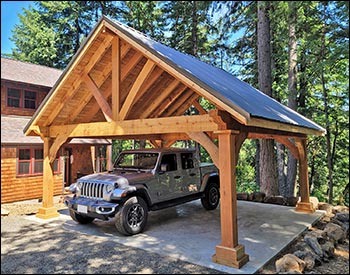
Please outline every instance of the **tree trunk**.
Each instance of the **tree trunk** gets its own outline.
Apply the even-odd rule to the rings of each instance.
[[[268,13],[269,2],[258,2],[258,20],[257,29],[258,51],[258,74],[259,90],[272,97],[272,85],[271,62],[270,30],[270,25]],[[278,195],[278,190],[276,162],[274,148],[274,140],[260,140],[260,190],[267,195]]]
[[[277,142],[276,144],[277,150],[277,160],[278,178],[279,194],[283,196],[287,196],[288,192],[288,188],[286,179],[285,166],[285,146],[282,144]]]
[[[288,107],[294,110],[297,110],[297,46],[296,31],[296,27],[297,3],[292,1],[288,2],[289,10],[289,54],[288,59],[289,63],[288,74],[288,89],[289,93],[288,98]],[[288,150],[287,175],[287,183],[288,189],[286,194],[283,195],[287,196],[294,196],[295,192],[296,180],[297,166],[297,162],[293,155]]]
[[[326,83],[324,69],[322,64],[321,73],[321,79],[323,94],[324,112],[325,116],[326,132],[327,164],[328,172],[328,203],[331,204],[333,203],[333,171],[332,150],[331,133],[330,128],[329,111],[328,92],[326,87]],[[326,31],[326,24],[324,21],[323,26],[323,30],[321,42],[320,55],[320,59],[323,63],[326,57],[325,55]],[[324,11],[326,8],[324,5]]]

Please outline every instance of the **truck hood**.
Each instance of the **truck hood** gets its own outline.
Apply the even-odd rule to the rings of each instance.
[[[81,177],[78,181],[96,182],[101,183],[109,184],[113,184],[117,182],[121,182],[125,183],[125,179],[127,179],[130,184],[141,182],[145,180],[146,181],[153,177],[152,173],[147,173],[127,172],[123,173],[117,172],[107,173],[109,172],[105,172],[103,173],[96,173]]]

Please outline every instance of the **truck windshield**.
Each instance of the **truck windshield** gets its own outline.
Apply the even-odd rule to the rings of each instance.
[[[139,152],[141,153],[121,153],[115,163],[114,166],[115,169],[119,168],[144,169],[152,169],[155,167],[158,157],[158,153],[145,153]]]

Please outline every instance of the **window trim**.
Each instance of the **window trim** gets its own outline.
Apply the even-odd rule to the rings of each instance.
[[[29,88],[23,88],[13,85],[6,85],[5,103],[7,108],[20,109],[31,110],[35,111],[38,107],[38,98],[39,92],[33,89]],[[9,97],[9,89],[14,89],[20,91],[19,106],[20,107],[9,106],[8,101],[9,98],[13,98],[11,97]],[[35,93],[36,97],[35,100],[27,99],[28,100],[32,102],[35,102],[35,108],[26,108],[25,105],[25,100],[26,102],[25,95],[25,91]]]
[[[17,147],[16,158],[16,177],[24,177],[39,176],[43,176],[43,172],[44,171],[35,173],[34,171],[35,169],[35,164],[39,162],[40,162],[44,163],[44,159],[36,159],[35,156],[35,151],[38,150],[44,150],[42,146],[35,146],[29,145],[27,146],[19,146]],[[24,174],[20,174],[19,171],[20,171],[19,167],[20,163],[28,163],[29,161],[29,173]],[[19,158],[20,154],[20,150],[30,150],[30,159],[28,160],[20,160]],[[55,161],[57,161],[57,170],[54,171],[54,174],[60,174],[60,159],[59,152],[56,157]]]

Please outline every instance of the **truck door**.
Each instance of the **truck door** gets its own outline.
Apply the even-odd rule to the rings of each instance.
[[[161,159],[159,170],[159,178],[158,176],[159,184],[159,188],[158,192],[160,201],[168,200],[179,197],[179,186],[182,180],[182,175],[178,168],[177,155],[173,153],[170,154],[164,154]]]
[[[201,177],[197,161],[194,158],[193,153],[189,152],[189,153],[185,152],[187,153],[182,153],[180,154],[182,173],[183,178],[182,179],[182,186],[181,188],[184,195],[188,195],[192,193],[198,193],[200,188],[200,177]]]

